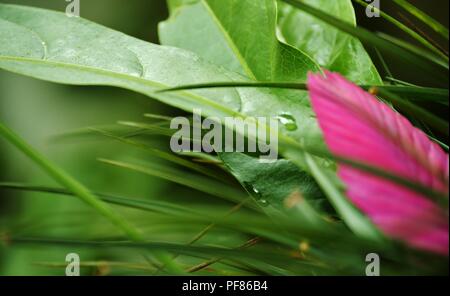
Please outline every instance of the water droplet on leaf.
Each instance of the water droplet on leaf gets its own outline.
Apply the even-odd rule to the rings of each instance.
[[[265,199],[262,199],[258,200],[259,205],[263,207],[265,207],[269,205],[269,202]]]
[[[261,195],[258,189],[254,187],[251,183],[247,182],[244,182],[244,186],[248,192],[252,194],[256,199],[260,199],[261,197]]]
[[[289,131],[294,131],[298,129],[298,127],[295,119],[292,115],[285,113],[278,116],[277,117],[278,121]]]
[[[265,199],[263,199],[263,197],[260,191],[255,187],[251,184],[247,182],[245,182],[244,185],[247,190],[261,206],[265,206],[264,207],[269,205],[268,201]]]

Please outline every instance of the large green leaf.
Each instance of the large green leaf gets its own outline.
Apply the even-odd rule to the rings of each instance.
[[[280,212],[286,212],[305,202],[307,202],[314,208],[322,212],[328,209],[324,206],[326,201],[319,187],[310,175],[302,171],[294,164],[290,161],[283,159],[262,165],[259,159],[245,154],[235,152],[233,153],[221,153],[220,157],[230,170],[231,173],[240,181],[243,186],[258,202],[264,208],[270,207]]]
[[[277,5],[276,0],[249,0],[245,1],[235,0],[213,0],[179,1],[169,0],[171,15],[168,21],[161,24],[159,32],[161,43],[191,50],[206,59],[227,68],[261,81],[267,80],[304,82],[308,71],[319,71],[317,65],[304,53],[280,42],[276,35]],[[319,148],[324,146],[313,112],[310,107],[307,93],[303,91],[272,89],[270,98],[259,95],[249,95],[241,99],[244,113],[259,116],[277,117],[283,125],[283,132],[300,142]],[[351,206],[338,187],[337,178],[320,182],[322,190],[334,185],[334,205],[355,232],[365,235],[371,232],[366,220]],[[255,164],[251,160],[239,159],[241,162],[234,160],[232,155],[223,159],[226,164],[242,173],[236,175],[240,182],[256,186],[257,180],[246,181],[244,176],[258,170],[268,172],[267,175],[276,175],[284,171],[291,171],[292,162],[281,160],[275,165],[261,163]],[[275,197],[275,206],[279,208],[283,206],[277,186],[269,186],[262,189],[261,195]],[[308,170],[308,164],[304,162],[304,155],[295,150],[286,152],[297,165]],[[299,177],[297,186],[302,187],[304,182]],[[240,92],[251,92],[251,89],[241,89]],[[243,174],[250,166],[252,170]],[[297,174],[304,173],[297,169]],[[314,163],[316,159],[309,161]]]
[[[222,69],[202,60],[194,54],[177,48],[154,45],[92,23],[80,18],[68,18],[65,14],[27,7],[8,5],[0,5],[0,20],[1,24],[0,39],[5,41],[0,44],[0,68],[42,79],[60,83],[86,85],[108,85],[126,88],[153,97],[171,105],[192,112],[193,108],[200,108],[204,115],[221,117],[236,115],[236,111],[249,116],[268,116],[272,117],[287,116],[293,119],[297,128],[281,128],[285,133],[300,141],[304,141],[322,143],[320,131],[314,118],[305,92],[249,89],[231,89],[201,90],[189,92],[165,93],[158,93],[157,90],[175,85],[217,81],[246,81],[245,77]],[[303,69],[304,77],[307,69]]]
[[[277,18],[276,1],[272,0],[247,1],[235,0],[199,0],[194,4],[190,4],[193,0],[179,4],[172,14],[169,20],[160,24],[160,39],[163,44],[184,48],[197,53],[218,65],[222,65],[227,68],[251,78],[263,81],[278,80],[292,80],[301,81],[305,80],[307,71],[318,69],[315,63],[307,56],[301,52],[279,41],[276,36],[276,22]]]
[[[201,107],[204,112],[223,115],[240,109],[240,98],[237,92],[232,89],[226,90],[176,94],[177,95],[155,94],[154,91],[169,85],[178,85],[183,81],[187,83],[195,81],[230,80],[225,72],[206,62],[201,61],[196,55],[179,49],[158,46],[133,38],[80,18],[69,18],[65,14],[34,8],[0,4],[0,68],[25,75],[60,83],[83,85],[108,85],[122,87],[154,97],[174,106],[190,111],[196,107]]]
[[[69,18],[64,14],[40,9],[10,5],[0,5],[0,40],[5,41],[0,44],[0,68],[41,79],[60,83],[84,85],[109,85],[129,89],[153,97],[173,106],[192,112],[193,108],[200,108],[204,115],[221,117],[228,116],[261,116],[280,117],[284,121],[290,121],[281,129],[286,139],[295,142],[307,142],[316,146],[323,144],[320,132],[304,92],[249,89],[232,89],[198,90],[190,92],[158,93],[159,89],[177,85],[217,81],[249,81],[244,77],[217,67],[184,50],[150,44],[122,34],[80,18]],[[297,163],[303,164],[294,151]],[[286,73],[298,73],[298,69]],[[282,66],[288,67],[289,63],[283,63]]]
[[[271,90],[241,89],[224,89],[169,93],[158,93],[157,90],[177,85],[217,81],[248,81],[244,76],[228,71],[204,61],[196,55],[181,49],[151,44],[128,36],[80,18],[69,18],[65,14],[34,8],[1,4],[0,9],[0,39],[7,41],[0,44],[0,68],[41,79],[61,83],[81,85],[108,85],[126,88],[153,97],[173,106],[192,112],[193,108],[200,108],[205,116],[232,116],[238,112],[251,116],[269,116],[276,117],[288,112],[297,122],[298,127],[296,131],[284,130],[297,139],[310,138],[320,142],[320,133],[306,97],[306,92],[285,91],[282,99],[276,99],[277,93]]]
[[[341,73],[353,81],[360,84],[379,84],[382,82],[380,77],[368,54],[359,40],[325,23],[302,11],[284,3],[280,2],[279,18],[278,25],[280,34],[285,41],[308,54],[322,66],[331,70]],[[350,0],[336,0],[332,1],[324,0],[307,0],[306,3],[312,6],[322,10],[352,25],[356,25],[356,20],[354,10]]]
[[[64,14],[34,8],[6,5],[0,5],[0,19],[1,25],[0,38],[7,41],[0,45],[0,67],[15,72],[60,83],[94,85],[98,84],[124,87],[154,97],[172,105],[192,112],[193,108],[200,108],[205,115],[229,116],[239,111],[247,115],[276,117],[287,113],[298,122],[298,130],[289,132],[298,139],[307,137],[314,141],[321,142],[320,134],[305,96],[294,91],[286,92],[282,100],[277,100],[272,90],[241,89],[237,91],[232,89],[199,91],[188,93],[155,93],[158,89],[182,84],[215,81],[246,80],[240,75],[228,72],[203,61],[191,53],[171,47],[164,47],[147,43],[81,19],[69,18]],[[304,68],[303,78],[306,72]]]
[[[309,71],[320,71],[318,65],[302,52],[279,41],[276,35],[276,28],[277,8],[275,0],[266,0],[262,1],[254,0],[243,1],[233,0],[191,0],[179,1],[170,0],[169,4],[172,12],[168,20],[160,24],[159,33],[163,44],[190,50],[198,54],[203,58],[223,67],[230,69],[256,80],[277,80],[304,82]],[[299,141],[323,145],[320,131],[311,108],[307,92],[301,91],[274,89],[261,90],[257,92],[247,88],[242,88],[237,90],[241,95],[241,112],[253,116],[263,116],[280,118],[283,132]]]
[[[159,25],[160,39],[163,44],[175,46],[193,51],[208,60],[253,79],[264,81],[277,80],[305,81],[307,72],[312,70],[317,72],[317,66],[303,53],[280,42],[276,35],[276,1],[272,0],[267,1],[211,0],[199,1],[169,1],[169,5],[172,9],[172,13],[169,19]],[[257,112],[253,115],[279,117],[283,123],[289,124],[286,130],[295,131],[300,140],[312,125],[311,121],[315,121],[307,100],[307,94],[303,91],[278,90],[270,90],[273,95],[267,100],[248,96],[251,100],[241,102],[245,106],[251,103],[251,108]],[[223,155],[223,161],[230,167],[242,173],[235,175],[242,183],[250,184],[258,180],[246,180],[244,172],[248,169],[247,173],[254,175],[256,171],[266,172],[271,171],[273,176],[283,172],[292,172],[293,167],[298,171],[292,176],[297,177],[302,173],[291,162],[282,160],[273,165],[261,163],[243,155],[237,153]],[[278,186],[270,186],[263,189],[261,194],[271,196],[280,196],[276,191]],[[297,118],[302,119],[308,117],[307,126],[304,119],[299,121],[304,127],[297,131]],[[276,197],[280,199],[276,201],[278,207],[282,206],[283,198]],[[298,110],[296,116],[292,116],[293,110]]]

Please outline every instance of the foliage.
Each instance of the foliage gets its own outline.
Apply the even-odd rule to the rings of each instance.
[[[147,115],[147,121],[122,121],[115,125],[91,127],[62,135],[59,140],[92,138],[115,140],[130,149],[140,149],[148,154],[130,160],[122,155],[100,157],[101,164],[124,170],[133,178],[137,174],[156,177],[192,189],[181,193],[182,198],[165,200],[139,199],[91,191],[23,141],[7,127],[0,125],[0,133],[27,155],[61,186],[0,182],[1,190],[16,190],[55,195],[76,196],[110,220],[97,220],[98,232],[88,236],[69,235],[50,238],[37,232],[18,236],[13,226],[5,227],[4,240],[12,244],[8,247],[41,245],[65,249],[109,249],[111,254],[101,254],[101,262],[86,262],[86,267],[109,265],[119,274],[164,274],[168,273],[293,275],[364,274],[366,253],[376,252],[383,258],[383,274],[447,274],[448,265],[440,256],[415,250],[384,237],[372,223],[351,204],[336,173],[336,160],[328,151],[304,86],[308,72],[321,72],[323,68],[338,72],[356,83],[379,91],[380,97],[410,117],[434,139],[445,146],[448,123],[435,112],[435,105],[448,107],[448,59],[444,53],[376,34],[357,26],[354,8],[350,0],[286,0],[168,0],[170,17],[159,25],[160,45],[145,42],[81,18],[69,18],[62,13],[25,6],[0,4],[0,41],[0,59],[0,69],[56,83],[83,86],[110,86],[131,90],[186,112],[199,107],[205,116],[275,117],[281,121],[280,151],[283,158],[273,163],[261,163],[254,156],[238,153],[196,154],[177,154],[167,151],[170,116]],[[435,84],[425,88],[382,78],[364,45],[405,62],[413,69],[418,68],[435,79]],[[348,163],[433,197],[431,190],[361,164]],[[448,32],[432,19],[405,1],[397,2],[448,38]],[[61,262],[40,262],[45,266],[59,268]],[[80,218],[82,226],[89,227],[89,222]],[[106,203],[118,206],[110,209]]]

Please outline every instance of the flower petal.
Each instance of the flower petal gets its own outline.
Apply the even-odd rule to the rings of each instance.
[[[325,76],[313,74],[309,74],[308,83],[313,108],[316,113],[327,144],[333,154],[368,164],[442,192],[448,192],[449,164],[449,157],[437,144],[433,142],[419,129],[414,127],[408,120],[372,95],[348,81],[339,74],[326,72]],[[396,183],[367,173],[347,165],[338,165],[338,174],[347,186],[347,194],[357,207],[369,216],[374,223],[389,236],[402,240],[415,247],[448,255],[448,238],[449,234],[447,214],[437,205],[422,195]]]

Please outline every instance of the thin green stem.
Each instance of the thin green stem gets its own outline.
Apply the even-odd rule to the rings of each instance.
[[[52,163],[17,135],[10,129],[0,122],[0,134],[9,142],[32,160],[57,182],[66,188],[71,192],[93,208],[124,233],[130,240],[138,242],[144,241],[142,234],[133,226],[121,216],[104,203],[83,185],[63,170]],[[167,254],[159,254],[158,257],[173,271],[179,272],[182,269],[177,268],[175,264],[169,260],[167,260]]]
[[[419,34],[390,15],[381,10],[374,6],[373,7],[374,10],[380,13],[381,17],[382,17],[413,38],[417,41],[443,58],[448,61],[448,57],[439,49],[434,46],[434,45],[424,38]],[[362,0],[352,0],[359,4],[367,8],[370,4]]]
[[[412,101],[432,102],[447,105],[448,107],[449,94],[449,90],[444,88],[439,88],[421,87],[412,85],[406,86],[378,85],[358,85],[363,89],[368,90],[374,87],[380,90],[385,90],[389,92],[406,97]],[[184,90],[188,90],[210,88],[239,87],[260,88],[277,88],[284,89],[307,90],[307,83],[280,82],[212,82],[210,83],[194,84],[186,85],[182,85],[175,87],[160,90],[160,92],[170,92]],[[385,100],[389,100],[389,97],[386,97]],[[389,78],[391,81],[393,78]]]
[[[385,71],[388,76],[393,76],[391,71],[382,55],[379,50],[376,47],[374,48],[379,60],[381,63]]]
[[[445,120],[438,117],[432,113],[408,101],[403,99],[399,96],[391,92],[386,89],[379,89],[375,87],[376,91],[381,97],[386,98],[396,106],[397,106],[404,111],[408,113],[412,114],[416,116],[437,130],[448,136],[449,134],[449,123]]]
[[[427,25],[442,36],[448,40],[449,38],[449,31],[446,27],[430,16],[413,5],[407,1],[405,0],[394,0],[395,3],[407,11],[425,24]]]
[[[52,163],[23,140],[11,130],[1,123],[0,124],[0,134],[7,140],[41,167],[47,174],[60,184],[72,192],[82,200],[94,208],[98,212],[113,223],[118,228],[124,232],[131,240],[137,241],[142,240],[142,237],[138,230],[132,226],[122,217],[112,210],[80,183],[61,169]]]
[[[378,36],[372,32],[360,27],[355,27],[331,15],[309,5],[303,1],[295,0],[281,0],[313,16],[338,29],[359,39],[363,42],[370,45],[375,46],[380,49],[395,56],[400,60],[410,65],[412,60],[414,63],[414,67],[423,71],[443,84],[448,84],[448,60],[443,59],[440,55],[437,55],[432,52],[425,51],[408,43],[407,47],[405,42],[399,44],[385,38]]]

